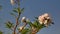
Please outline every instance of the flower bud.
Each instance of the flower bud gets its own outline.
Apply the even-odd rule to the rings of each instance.
[[[21,19],[22,22],[26,22],[26,17],[22,17],[22,21]]]
[[[11,4],[14,5],[15,3],[15,1],[14,0],[10,0]]]

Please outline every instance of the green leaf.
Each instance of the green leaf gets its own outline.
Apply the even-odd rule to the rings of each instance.
[[[13,12],[18,13],[18,11],[15,7],[15,9],[13,9]]]
[[[22,30],[21,33],[22,34],[27,34],[29,30],[29,29],[26,28]]]
[[[28,22],[28,23],[32,28],[33,24],[32,22]]]
[[[18,8],[13,9],[13,12],[17,13],[21,13],[19,6]]]
[[[15,17],[17,16],[13,13],[9,13],[13,16]]]
[[[19,7],[17,8],[16,8],[12,11],[19,14],[21,14],[23,11],[24,13],[24,8],[20,9]]]
[[[33,23],[36,28],[40,26],[39,22],[36,21]]]
[[[17,9],[19,14],[21,13],[19,6]]]
[[[24,12],[24,8],[23,9],[22,7],[21,12]]]
[[[36,21],[33,23],[35,28],[40,29],[44,28],[45,27],[43,23],[42,25],[37,21]]]
[[[3,34],[2,30],[1,32],[0,30],[0,34]]]
[[[9,20],[5,25],[7,26],[5,27],[10,29],[14,26],[13,23],[12,24]]]

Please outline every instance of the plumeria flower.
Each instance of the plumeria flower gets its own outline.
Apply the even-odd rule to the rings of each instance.
[[[14,0],[10,0],[11,4],[14,5],[15,3],[15,1]]]
[[[39,23],[42,24],[45,22],[44,16],[42,15],[38,17]]]
[[[38,17],[38,19],[40,24],[44,24],[46,26],[50,25],[51,21],[52,22],[51,18],[50,18],[48,13],[46,13],[42,15]]]
[[[50,14],[46,13],[42,15],[44,15],[44,17],[49,17],[49,15]]]
[[[49,23],[52,23],[52,21],[50,16],[47,12],[46,14],[45,12],[44,17],[46,19],[44,23],[46,27],[47,26],[51,24]]]
[[[26,22],[26,17],[22,17],[22,21],[21,19],[22,22]]]
[[[47,26],[51,24],[52,24],[52,19],[48,17],[46,21],[45,19],[44,25],[45,23],[45,26]]]

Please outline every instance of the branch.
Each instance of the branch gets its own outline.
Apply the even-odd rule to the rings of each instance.
[[[16,34],[16,29],[18,25],[18,21],[20,17],[20,13],[18,16],[18,18],[16,18],[16,24],[14,28],[14,34]]]
[[[20,30],[16,33],[18,34],[22,31],[27,24],[26,22],[23,26],[22,30]]]

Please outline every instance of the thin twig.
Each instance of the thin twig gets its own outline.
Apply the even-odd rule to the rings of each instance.
[[[26,22],[23,26],[22,30],[20,30],[16,33],[18,34],[22,31],[27,24]]]

